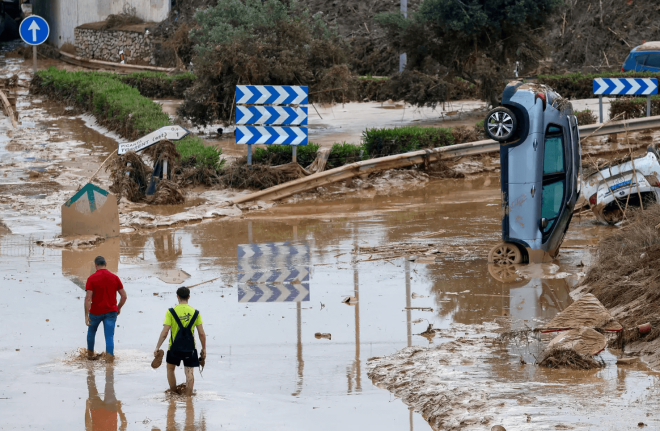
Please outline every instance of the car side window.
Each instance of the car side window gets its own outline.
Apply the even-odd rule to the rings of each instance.
[[[639,55],[634,57],[636,63],[643,66],[648,57],[648,55]]]
[[[543,185],[542,198],[542,205],[541,216],[549,221],[543,232],[545,233],[550,231],[556,220],[559,215],[562,206],[564,191],[564,181],[559,181],[547,185]]]
[[[564,172],[564,147],[562,130],[559,126],[550,125],[546,133],[544,151],[544,159],[543,170],[544,176],[547,175],[560,173]]]
[[[660,68],[660,53],[652,53],[654,54],[649,54],[644,65],[648,67]]]
[[[546,129],[544,146],[543,181],[542,190],[541,217],[547,219],[547,225],[542,230],[544,235],[550,232],[555,224],[560,214],[563,204],[566,185],[566,163],[563,127],[552,124]]]

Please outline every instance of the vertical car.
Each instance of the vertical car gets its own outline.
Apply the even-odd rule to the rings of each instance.
[[[502,242],[493,248],[489,254],[489,262],[499,264],[509,264],[550,261],[556,257],[572,217],[575,204],[580,193],[581,175],[581,152],[578,125],[571,103],[564,99],[547,86],[512,81],[504,90],[501,105],[488,113],[484,122],[485,133],[500,143],[502,218]]]

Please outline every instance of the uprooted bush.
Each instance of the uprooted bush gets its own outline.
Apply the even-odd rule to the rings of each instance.
[[[416,126],[407,126],[405,127],[386,129],[368,129],[363,132],[363,140],[365,153],[371,158],[380,157],[414,151],[422,149],[442,147],[455,144],[454,137],[450,129],[446,128],[427,128]]]
[[[594,113],[588,109],[583,110],[575,112],[575,115],[577,119],[578,125],[586,125],[598,123],[598,119]]]
[[[192,86],[196,78],[194,74],[188,72],[180,74],[170,75],[160,72],[148,72],[137,72],[126,75],[116,75],[122,82],[137,89],[141,95],[151,98],[168,98],[183,99],[185,91]]]
[[[342,80],[351,75],[345,66],[348,62],[346,45],[336,32],[325,24],[319,15],[312,15],[308,8],[296,1],[285,2],[277,0],[219,0],[217,5],[197,12],[196,17],[197,25],[190,33],[190,38],[195,44],[195,56],[193,61],[198,78],[193,87],[186,94],[186,100],[179,110],[180,116],[192,119],[195,123],[205,125],[218,120],[230,122],[234,110],[235,86],[239,84],[266,85],[310,85],[311,101],[337,100],[336,86],[340,86],[344,98],[351,101],[353,88]]]
[[[220,183],[226,187],[241,189],[254,189],[261,190],[281,184],[299,178],[299,175],[292,175],[287,171],[283,171],[268,165],[254,164],[248,167],[246,156],[236,161],[221,171],[221,175],[219,178]]]
[[[554,349],[539,360],[538,365],[548,368],[556,369],[558,368],[578,370],[586,370],[605,367],[604,361],[600,360],[600,361],[591,356],[582,355],[571,349]]]
[[[648,322],[660,322],[660,267],[656,264],[660,258],[660,205],[655,204],[642,210],[628,211],[627,216],[629,221],[627,226],[601,241],[597,249],[594,261],[582,284],[588,286],[585,292],[594,294],[608,309],[624,309],[625,312],[614,316],[626,329]],[[653,331],[642,338],[650,340],[660,335],[660,331]]]

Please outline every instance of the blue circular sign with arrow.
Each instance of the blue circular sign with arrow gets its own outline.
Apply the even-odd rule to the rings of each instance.
[[[46,41],[49,35],[49,27],[45,19],[39,16],[31,15],[22,21],[19,28],[19,33],[23,41],[30,45],[39,45]]]

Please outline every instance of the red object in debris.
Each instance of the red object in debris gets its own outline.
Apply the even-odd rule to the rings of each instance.
[[[536,99],[541,99],[543,104],[543,109],[545,112],[546,106],[546,97],[544,93],[538,92],[535,96],[535,101],[536,103]]]
[[[589,199],[590,206],[591,205],[596,205],[597,203],[597,193],[594,193]]]
[[[645,334],[651,331],[652,327],[650,323],[644,323],[646,324],[639,325],[638,328],[640,334]]]

